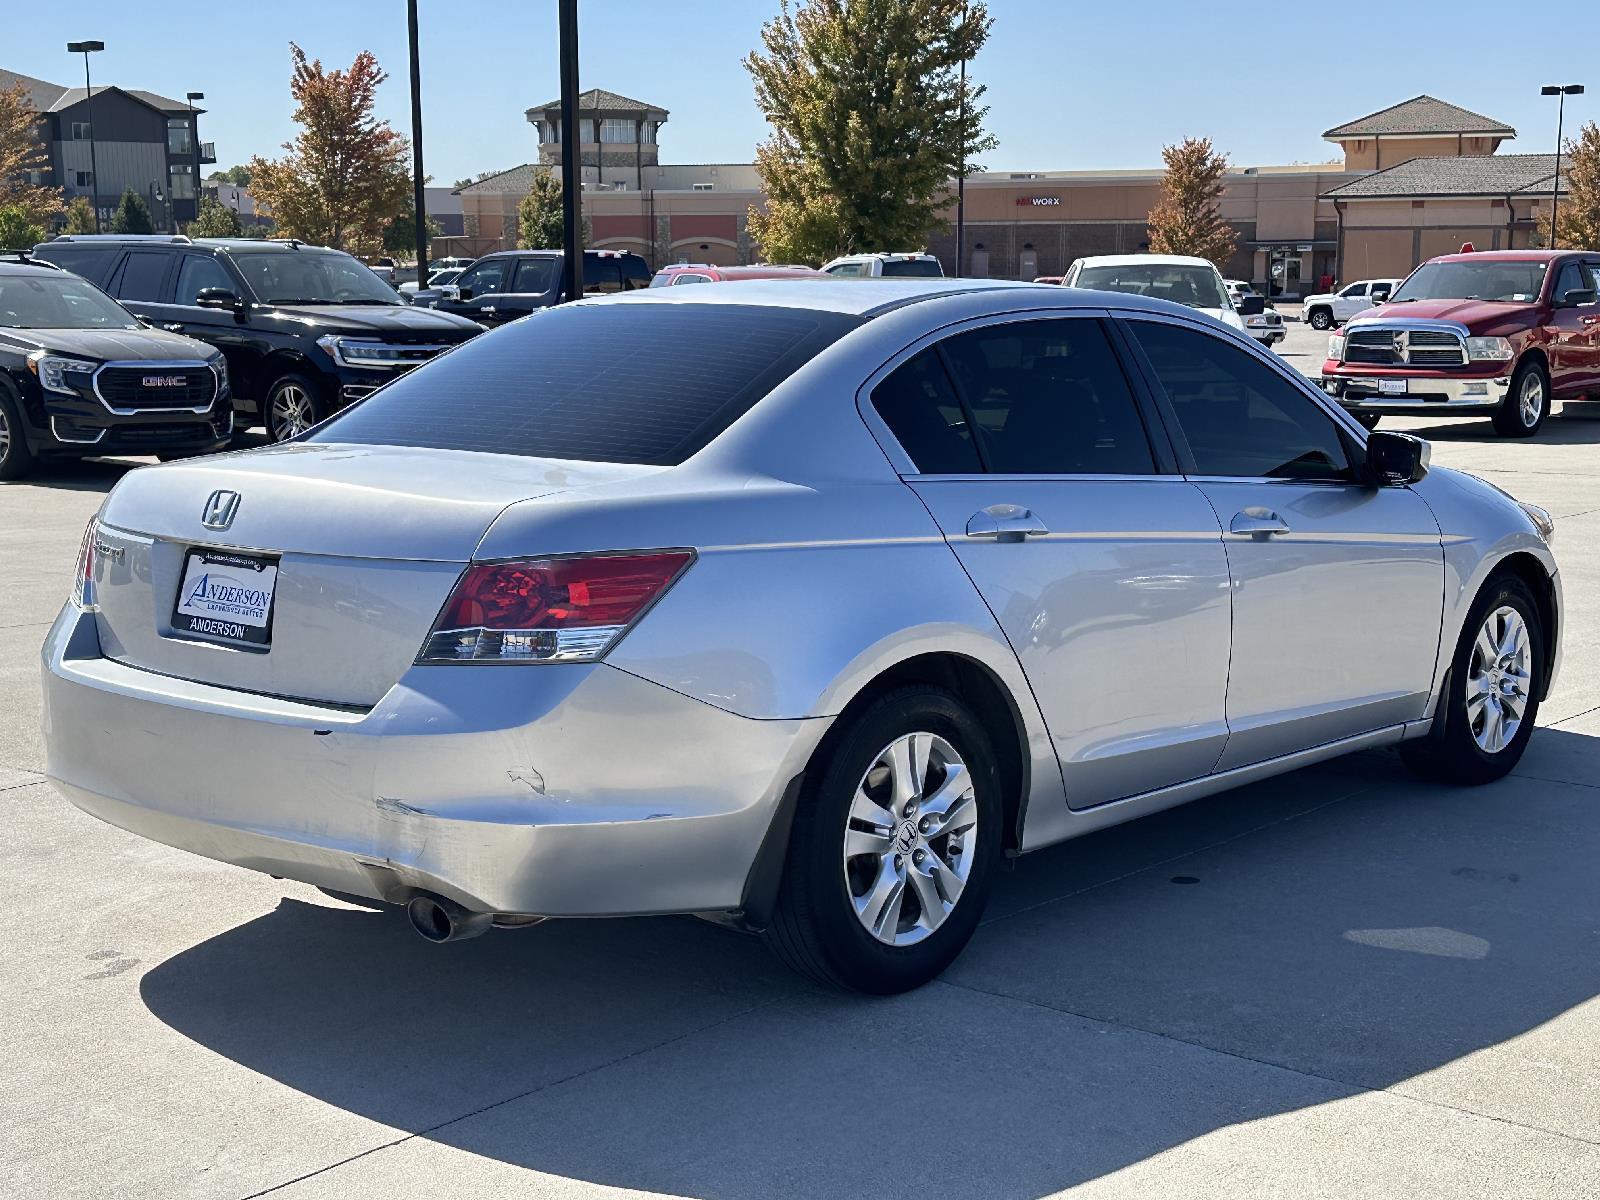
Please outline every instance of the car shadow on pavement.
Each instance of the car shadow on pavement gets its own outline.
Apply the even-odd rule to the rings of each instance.
[[[688,919],[558,922],[441,947],[424,944],[397,915],[298,899],[164,961],[141,979],[142,1000],[162,1022],[215,1053],[338,1108],[479,1156],[595,1184],[698,1197],[969,1194],[1029,1200],[1099,1177],[1224,1127],[1386,1088],[1448,1107],[1596,1139],[1589,1107],[1562,1101],[1600,1083],[1588,1057],[1547,1069],[1560,1047],[1494,1052],[1600,993],[1600,895],[1592,884],[1600,829],[1600,739],[1545,729],[1534,742],[1549,778],[1513,777],[1483,789],[1457,790],[1409,781],[1391,751],[1352,756],[1031,855],[1003,876],[984,928],[944,979],[905,997],[875,999],[820,993],[788,976],[756,940]],[[1488,1120],[1472,1136],[1499,1136]]]
[[[1408,425],[1403,430],[1431,441],[1461,443],[1478,442],[1513,446],[1526,445],[1582,445],[1600,442],[1600,420],[1584,418],[1551,417],[1532,438],[1508,439],[1499,434],[1488,417],[1479,418],[1461,418],[1427,427]],[[1393,421],[1386,421],[1382,427],[1394,427]],[[1418,420],[1426,419],[1420,414]]]
[[[47,459],[38,463],[35,468],[20,484],[63,490],[107,493],[129,471],[149,464],[150,460],[107,458],[103,459]]]

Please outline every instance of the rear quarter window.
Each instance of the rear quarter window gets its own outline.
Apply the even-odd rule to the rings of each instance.
[[[122,251],[122,247],[79,247],[70,249],[54,246],[47,246],[36,253],[36,257],[52,262],[104,289]]]
[[[307,440],[322,443],[390,445],[619,463],[677,465],[705,446],[803,364],[862,322],[860,318],[830,312],[744,305],[619,303],[561,306],[482,335],[388,385],[322,426]]]

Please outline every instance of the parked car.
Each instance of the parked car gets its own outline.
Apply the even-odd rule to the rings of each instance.
[[[420,288],[417,280],[413,279],[402,282],[397,291],[409,303],[430,307],[442,295],[453,295],[455,290],[453,285],[465,269],[464,267],[450,267],[434,271],[430,270],[428,288]]]
[[[1171,301],[1202,312],[1232,328],[1270,343],[1283,337],[1280,317],[1274,339],[1264,317],[1264,299],[1258,296],[1246,297],[1236,311],[1219,271],[1210,261],[1199,257],[1147,254],[1091,256],[1074,261],[1063,281],[1066,286],[1146,296]],[[1262,324],[1247,328],[1247,319],[1262,318]]]
[[[1340,334],[1331,335],[1322,374],[1325,390],[1366,424],[1375,425],[1384,414],[1487,414],[1503,436],[1524,437],[1536,433],[1555,406],[1600,399],[1600,251],[1516,250],[1445,255],[1426,262],[1394,290],[1386,306],[1357,314]]]
[[[459,270],[471,265],[474,259],[469,257],[451,256],[446,256],[429,261],[429,269],[430,273],[453,269]]]
[[[650,287],[678,286],[688,284],[776,278],[827,278],[824,272],[800,265],[762,264],[743,266],[719,266],[708,264],[673,264],[656,273],[650,282]]]
[[[482,332],[474,321],[410,307],[366,266],[343,252],[296,242],[241,239],[190,239],[180,235],[65,235],[35,248],[34,254],[85,277],[116,297],[135,314],[168,331],[184,334],[216,347],[226,358],[241,424],[262,423],[272,441],[289,438],[439,352]]]
[[[1036,276],[1031,282],[1038,284],[1061,285],[1063,282],[1063,276],[1057,275]]]
[[[433,304],[439,311],[466,316],[490,328],[560,303],[564,255],[560,250],[516,250],[493,253],[477,260],[454,281],[455,295],[442,294]],[[600,295],[649,287],[651,272],[644,258],[631,252],[584,250],[583,281],[585,295]]]
[[[943,277],[942,265],[936,257],[924,252],[894,252],[851,255],[837,258],[825,264],[822,270],[828,274],[843,278],[921,277],[934,278]]]
[[[233,411],[226,366],[219,352],[193,339],[146,327],[130,312],[86,280],[47,263],[34,263],[24,256],[0,256],[0,481],[27,476],[38,459],[122,454],[175,456],[206,453],[226,445],[233,433]]]
[[[1387,301],[1399,281],[1395,279],[1375,279],[1355,282],[1335,292],[1310,295],[1302,303],[1303,319],[1315,329],[1325,331],[1344,323],[1361,312]]]
[[[369,266],[378,277],[392,288],[398,284],[398,276],[396,264],[392,258],[380,257],[366,260]]]
[[[438,942],[554,917],[693,912],[767,933],[780,953],[815,979],[881,993],[917,986],[948,966],[973,933],[1004,858],[1353,750],[1395,744],[1414,770],[1466,784],[1498,778],[1518,763],[1557,668],[1562,609],[1548,515],[1470,476],[1428,466],[1427,443],[1401,433],[1366,433],[1296,370],[1193,310],[1132,296],[987,281],[896,280],[872,287],[805,280],[657,289],[570,304],[490,333],[404,377],[295,443],[125,475],[87,531],[78,584],[44,644],[46,772],[75,804],[125,830],[255,870],[406,907],[419,933]]]

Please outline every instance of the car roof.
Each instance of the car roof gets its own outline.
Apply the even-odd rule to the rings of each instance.
[[[990,279],[903,277],[875,279],[816,279],[808,276],[790,279],[753,279],[742,282],[741,288],[650,288],[583,300],[578,303],[685,303],[750,305],[807,309],[868,317],[917,303],[949,296],[1015,292],[1019,301],[1048,295],[1051,307],[1134,308],[1165,312],[1191,312],[1168,302],[1130,294],[1063,288],[1058,285]]]
[[[1112,267],[1147,264],[1151,263],[1158,264],[1215,267],[1210,260],[1194,256],[1143,253],[1139,254],[1086,256],[1077,260],[1077,266],[1108,266]]]
[[[50,275],[57,278],[63,274],[62,269],[54,264],[43,262],[22,261],[0,257],[0,275]]]
[[[1583,253],[1582,251],[1568,250],[1527,249],[1521,250],[1475,251],[1442,255],[1428,260],[1428,262],[1468,262],[1481,261],[1504,262],[1531,262],[1548,263],[1570,255]]]
[[[660,273],[683,274],[712,274],[724,281],[770,278],[822,278],[825,273],[813,268],[797,265],[783,264],[720,266],[712,264],[672,264],[661,269]]]

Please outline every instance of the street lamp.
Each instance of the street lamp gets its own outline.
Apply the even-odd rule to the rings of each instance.
[[[198,137],[197,115],[194,105],[195,101],[205,99],[205,93],[190,91],[186,95],[190,116],[190,129],[193,146],[194,171],[193,192],[196,219],[198,219],[201,194],[201,149]],[[175,201],[172,207],[173,232],[178,233]]]
[[[152,215],[152,227],[167,223],[165,220],[157,222],[154,215],[159,211],[165,196],[159,184],[152,181],[149,187]],[[173,232],[176,232],[175,220]]]
[[[1550,249],[1557,248],[1557,224],[1562,142],[1562,127],[1564,115],[1564,101],[1566,95],[1582,95],[1586,89],[1580,83],[1568,85],[1548,85],[1541,87],[1541,95],[1560,97],[1558,104],[1558,127],[1555,169],[1552,185],[1552,205]]]
[[[92,88],[90,81],[89,54],[105,50],[104,41],[89,40],[66,43],[67,53],[80,53],[84,55],[86,99],[91,159],[91,190],[95,232],[100,233],[100,224],[98,198],[98,178],[94,134],[92,102]]]

